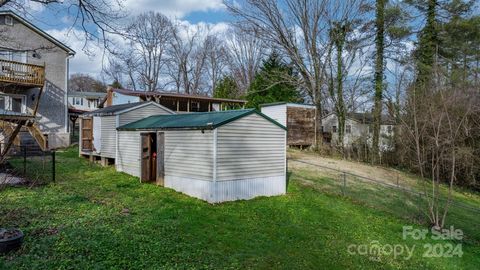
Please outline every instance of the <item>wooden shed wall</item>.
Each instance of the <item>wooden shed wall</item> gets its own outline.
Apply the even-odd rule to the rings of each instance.
[[[309,108],[289,106],[286,111],[287,123],[288,134],[287,138],[287,142],[289,146],[304,146],[313,145],[315,142],[315,109]]]

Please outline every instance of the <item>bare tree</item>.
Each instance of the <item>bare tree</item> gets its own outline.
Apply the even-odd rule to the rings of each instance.
[[[253,80],[257,71],[259,68],[266,53],[266,47],[264,42],[253,33],[239,27],[234,27],[226,37],[226,41],[228,68],[238,87],[240,93],[245,93]]]
[[[305,90],[314,102],[317,108],[316,142],[318,148],[321,144],[323,139],[321,127],[323,94],[323,90],[327,82],[325,59],[330,45],[329,38],[328,17],[332,14],[328,14],[330,1],[324,0],[285,0],[281,1],[269,0],[248,0],[241,4],[234,1],[226,1],[225,3],[229,11],[241,20],[241,24],[248,25],[267,43],[278,48],[278,50],[287,56],[295,67],[301,78],[299,86]]]
[[[470,160],[476,158],[475,147],[471,145],[473,135],[479,132],[480,97],[476,89],[453,84],[439,67],[435,66],[433,70],[434,77],[429,86],[428,91],[417,89],[414,83],[409,90],[407,102],[402,120],[402,131],[405,136],[402,140],[405,148],[409,149],[415,161],[417,170],[422,178],[422,184],[427,206],[426,214],[435,229],[440,229],[444,227],[448,211],[452,201],[452,191],[458,180],[460,168]],[[448,188],[446,195],[441,187],[441,183],[448,183]],[[423,181],[424,177],[430,181]]]
[[[206,39],[204,43],[204,47],[206,55],[206,72],[208,76],[209,81],[208,86],[212,94],[216,88],[218,83],[225,73],[227,68],[227,50],[224,43],[222,39],[215,35],[209,35]]]
[[[132,23],[127,27],[126,31],[128,35],[129,44],[124,52],[122,57],[128,65],[130,76],[133,80],[137,79],[142,88],[147,91],[155,91],[158,86],[160,76],[166,62],[165,55],[173,35],[172,29],[172,25],[169,19],[158,13],[148,12],[134,17]]]
[[[84,49],[88,52],[86,49],[89,42],[94,41],[99,41],[103,42],[104,48],[108,50],[112,44],[109,34],[123,34],[120,30],[119,23],[126,15],[123,11],[122,0],[0,0],[0,8],[7,8],[18,12],[25,16],[30,17],[36,20],[44,20],[37,15],[33,15],[29,9],[31,3],[39,4],[60,11],[67,13],[73,19],[71,27],[81,29],[84,37]]]
[[[88,91],[97,92],[104,92],[106,88],[106,86],[100,81],[87,74],[75,73],[77,74],[72,74],[69,79],[69,91],[88,92]]]
[[[209,29],[199,26],[191,28],[189,26],[178,23],[174,28],[170,47],[168,73],[172,83],[178,93],[182,91],[188,94],[197,94],[201,92],[206,92],[205,85],[205,71],[207,63],[207,55],[208,51],[206,46],[210,45],[208,41],[209,37],[208,33]]]

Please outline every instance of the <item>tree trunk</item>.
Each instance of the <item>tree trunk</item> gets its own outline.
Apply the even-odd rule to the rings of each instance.
[[[376,0],[376,37],[375,41],[376,49],[375,72],[374,79],[375,88],[373,118],[374,118],[373,125],[372,156],[372,161],[376,163],[379,159],[380,149],[379,150],[380,132],[381,121],[383,98],[383,88],[384,66],[384,42],[385,28],[384,30],[385,22],[385,12],[386,0]]]

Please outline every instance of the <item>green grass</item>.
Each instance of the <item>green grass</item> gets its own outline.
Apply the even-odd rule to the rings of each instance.
[[[460,258],[422,258],[424,243],[437,243],[432,240],[417,241],[410,239],[402,240],[402,226],[412,224],[387,212],[359,204],[351,199],[321,191],[302,182],[295,173],[290,177],[288,195],[212,205],[167,189],[147,184],[139,184],[138,179],[108,168],[92,167],[84,160],[79,159],[75,150],[71,149],[63,153],[58,153],[57,183],[33,188],[9,188],[0,192],[0,221],[3,227],[17,226],[26,233],[25,243],[19,251],[0,257],[0,268],[13,269],[101,269],[204,268],[227,269],[319,269],[476,269],[480,263],[480,247],[474,243],[462,241],[464,255]],[[417,245],[411,261],[386,255],[376,259],[360,255],[350,255],[346,248],[351,244],[368,244],[376,239],[381,244]]]

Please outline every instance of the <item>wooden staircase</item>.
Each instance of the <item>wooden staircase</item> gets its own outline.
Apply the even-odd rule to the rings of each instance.
[[[26,127],[28,131],[33,138],[35,140],[42,151],[46,151],[47,149],[47,141],[44,135],[34,122],[29,124],[27,124]]]
[[[0,128],[3,132],[3,133],[4,138],[10,138],[14,132],[15,128],[15,124],[6,121],[0,120]],[[21,142],[20,138],[17,136],[15,136],[13,140],[13,145],[18,146],[20,146]]]

